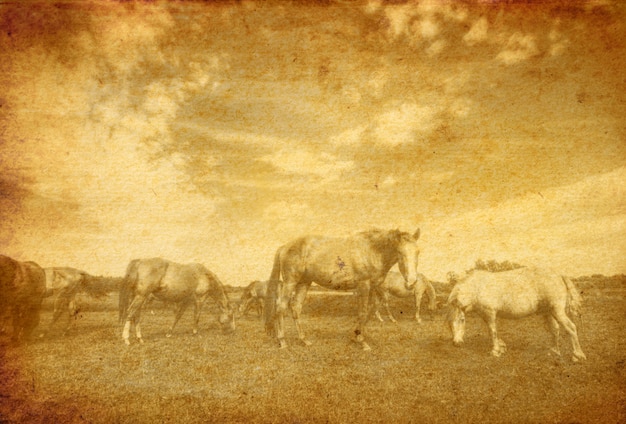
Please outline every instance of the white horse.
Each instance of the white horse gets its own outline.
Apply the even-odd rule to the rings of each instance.
[[[389,294],[399,298],[414,297],[416,306],[415,319],[417,323],[421,323],[420,310],[422,298],[425,291],[428,291],[429,303],[429,312],[435,311],[437,305],[436,298],[436,292],[429,280],[421,273],[417,273],[417,283],[411,288],[407,288],[401,273],[392,270],[387,275],[380,289],[382,293],[382,301],[390,321],[397,322],[390,310],[389,305]],[[378,309],[375,314],[379,321],[384,322]]]
[[[482,317],[489,327],[493,345],[491,354],[497,357],[506,351],[506,345],[498,336],[496,326],[496,316],[515,319],[535,314],[543,314],[554,338],[553,352],[560,355],[559,342],[559,323],[570,336],[573,349],[573,362],[586,359],[579,342],[576,326],[568,316],[567,309],[573,314],[580,315],[581,299],[573,283],[567,278],[546,270],[525,267],[509,271],[496,273],[474,270],[454,287],[449,295],[448,302],[451,308],[448,318],[454,344],[458,346],[462,343],[465,329],[465,313],[475,311]]]

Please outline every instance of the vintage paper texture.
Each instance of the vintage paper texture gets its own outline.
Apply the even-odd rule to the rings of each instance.
[[[621,1],[326,1],[215,1],[210,2],[3,1],[0,6],[0,252],[17,260],[81,270],[113,287],[106,296],[78,295],[67,335],[61,334],[66,311],[49,335],[38,337],[52,319],[54,296],[44,299],[40,325],[25,344],[11,345],[9,319],[2,334],[1,422],[625,422],[624,274],[626,270],[625,9]],[[538,265],[575,279],[587,305],[579,331],[587,362],[571,364],[568,338],[562,339],[563,358],[548,354],[550,337],[539,318],[498,323],[509,348],[503,358],[490,358],[488,331],[478,317],[469,317],[466,347],[453,348],[442,308],[420,325],[413,322],[414,306],[409,300],[391,299],[398,324],[369,322],[370,353],[349,342],[357,304],[351,297],[310,293],[300,320],[314,345],[299,346],[289,313],[285,319],[289,348],[280,350],[253,312],[239,317],[236,332],[227,336],[218,330],[216,304],[207,301],[198,336],[192,336],[190,310],[169,339],[164,335],[173,318],[169,305],[146,306],[142,319],[145,344],[123,345],[117,314],[117,287],[131,259],[161,257],[182,263],[201,262],[219,277],[234,304],[250,281],[268,279],[277,247],[304,234],[345,236],[373,228],[421,231],[418,270],[433,282],[441,305],[450,291],[449,280],[480,263]]]

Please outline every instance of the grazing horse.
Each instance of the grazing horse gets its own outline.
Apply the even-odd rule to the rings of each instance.
[[[462,343],[465,327],[465,313],[475,310],[488,325],[493,343],[491,354],[497,357],[506,351],[506,345],[498,336],[496,326],[496,316],[516,319],[535,314],[543,314],[554,339],[553,352],[560,355],[559,342],[559,323],[570,336],[573,349],[573,361],[586,359],[579,342],[576,326],[568,316],[566,310],[576,315],[580,316],[581,298],[573,283],[567,278],[547,270],[525,267],[509,271],[492,273],[486,271],[474,270],[453,288],[447,301],[451,308],[448,319],[453,336],[453,343],[458,346]]]
[[[12,319],[13,333],[11,338],[14,343],[18,343],[27,339],[39,322],[41,305],[46,292],[46,283],[44,270],[37,264],[33,262],[20,262],[0,254],[0,310],[5,311],[9,310]]]
[[[68,267],[54,267],[50,268],[45,268],[47,296],[55,296],[52,319],[46,331],[39,336],[42,337],[49,333],[64,311],[68,312],[68,320],[63,330],[65,336],[68,332],[72,322],[72,318],[78,313],[78,309],[76,305],[76,295],[80,292],[84,292],[95,298],[103,297],[110,292],[116,290],[115,279],[102,277],[94,277],[83,271]]]
[[[260,318],[263,316],[264,303],[268,285],[268,281],[261,281],[257,280],[250,283],[243,291],[240,301],[239,312],[246,315],[250,308],[254,306]]]
[[[412,288],[417,279],[416,272],[419,251],[417,245],[419,230],[413,235],[397,230],[370,230],[345,238],[332,238],[317,236],[305,236],[294,240],[278,248],[276,252],[265,304],[266,330],[277,337],[281,348],[286,347],[284,331],[284,315],[290,303],[299,340],[306,345],[311,344],[305,337],[299,321],[303,303],[310,285],[314,282],[321,286],[336,290],[356,290],[358,299],[358,319],[354,333],[356,342],[360,343],[365,351],[370,349],[364,338],[363,330],[378,300],[378,291],[391,267],[397,263],[408,290]],[[290,302],[290,294],[296,292]]]
[[[417,323],[421,323],[420,310],[422,298],[425,291],[428,291],[429,303],[429,310],[431,313],[437,308],[436,294],[435,290],[429,280],[422,273],[417,273],[417,281],[412,289],[407,289],[405,285],[404,279],[401,273],[394,271],[390,271],[387,275],[381,287],[382,295],[382,301],[390,321],[395,323],[396,321],[389,308],[389,296],[390,294],[396,297],[403,298],[414,296],[416,306],[415,319]],[[377,309],[376,316],[380,322],[384,322]]]
[[[128,266],[125,278],[120,287],[119,306],[120,322],[125,322],[122,336],[126,345],[130,345],[129,338],[131,322],[135,325],[136,338],[143,343],[139,321],[142,306],[150,294],[157,299],[177,303],[178,307],[174,321],[166,336],[170,337],[175,326],[190,303],[194,303],[194,319],[193,334],[197,333],[201,306],[209,295],[218,303],[221,312],[219,320],[225,330],[235,330],[235,325],[233,309],[225,292],[224,287],[216,275],[200,264],[180,264],[159,258],[139,259],[131,261]]]

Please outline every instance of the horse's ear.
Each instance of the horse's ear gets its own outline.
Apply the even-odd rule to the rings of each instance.
[[[420,228],[418,228],[414,234],[413,237],[416,240],[418,240],[420,236]]]

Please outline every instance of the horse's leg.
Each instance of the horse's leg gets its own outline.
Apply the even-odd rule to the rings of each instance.
[[[75,319],[78,312],[78,308],[76,306],[76,292],[75,292],[68,295],[67,300],[65,307],[67,311],[68,317],[67,324],[62,335],[66,336],[69,332],[73,322]]]
[[[166,334],[166,337],[171,337],[174,328],[184,313],[187,308],[189,304],[189,302],[185,301],[181,301],[178,305],[174,321],[168,330]],[[195,317],[195,312],[194,310],[194,319]]]
[[[290,293],[294,290],[297,279],[293,279],[293,281],[286,281],[278,286],[278,291],[276,298],[276,305],[274,325],[276,335],[281,349],[287,347],[287,344],[285,340],[284,323],[284,316],[289,306],[289,301]]]
[[[298,334],[299,340],[306,346],[310,346],[312,343],[308,340],[306,340],[302,327],[299,320],[302,309],[303,303],[306,297],[309,288],[309,284],[300,284],[296,286],[296,290],[293,298],[291,304],[292,315]]]
[[[358,297],[358,312],[357,325],[354,333],[356,342],[361,344],[364,351],[368,351],[372,348],[365,342],[365,338],[363,333],[365,325],[368,319],[371,300],[371,295],[370,281],[360,284],[357,289]]]
[[[414,289],[414,293],[416,308],[415,319],[419,325],[420,323],[421,325],[422,321],[420,315],[421,303],[424,291],[424,287],[415,287]]]
[[[505,348],[506,346],[502,340],[498,338],[497,330],[496,325],[496,312],[492,310],[483,312],[483,317],[489,328],[490,333],[492,340],[492,345],[493,345],[491,353],[492,356],[498,357],[505,352]]]
[[[140,342],[144,342],[142,341],[140,329],[137,333],[137,328],[139,325],[139,312],[144,303],[146,299],[146,295],[136,294],[129,307],[127,316],[123,331],[122,337],[126,345],[130,345],[129,339],[130,333],[131,322],[135,325],[136,333]]]
[[[200,315],[202,307],[206,299],[206,294],[205,296],[201,296],[196,298],[194,304],[194,323],[192,331],[192,334],[196,335],[198,332],[198,328]]]
[[[264,301],[260,298],[258,298],[257,305],[259,317],[261,320],[264,314]]]
[[[391,322],[396,323],[397,323],[397,321],[394,317],[390,309],[389,304],[389,293],[388,291],[384,291],[382,295],[382,301],[384,305],[387,314]],[[377,309],[377,314],[378,312],[378,307]]]
[[[553,338],[553,346],[550,350],[559,356],[560,356],[559,338],[559,334],[560,330],[558,321],[550,314],[545,315],[546,324]]]
[[[48,327],[45,331],[41,333],[39,337],[43,337],[48,335],[51,332],[54,325],[58,320],[63,312],[67,310],[67,305],[65,301],[65,296],[63,293],[59,293],[56,297],[53,304],[53,314],[52,319]]]
[[[575,324],[571,321],[565,312],[564,308],[559,308],[553,311],[554,318],[563,326],[565,330],[569,335],[571,340],[573,351],[573,355],[572,360],[575,362],[586,359],[586,356],[583,352],[579,342],[577,331]]]

